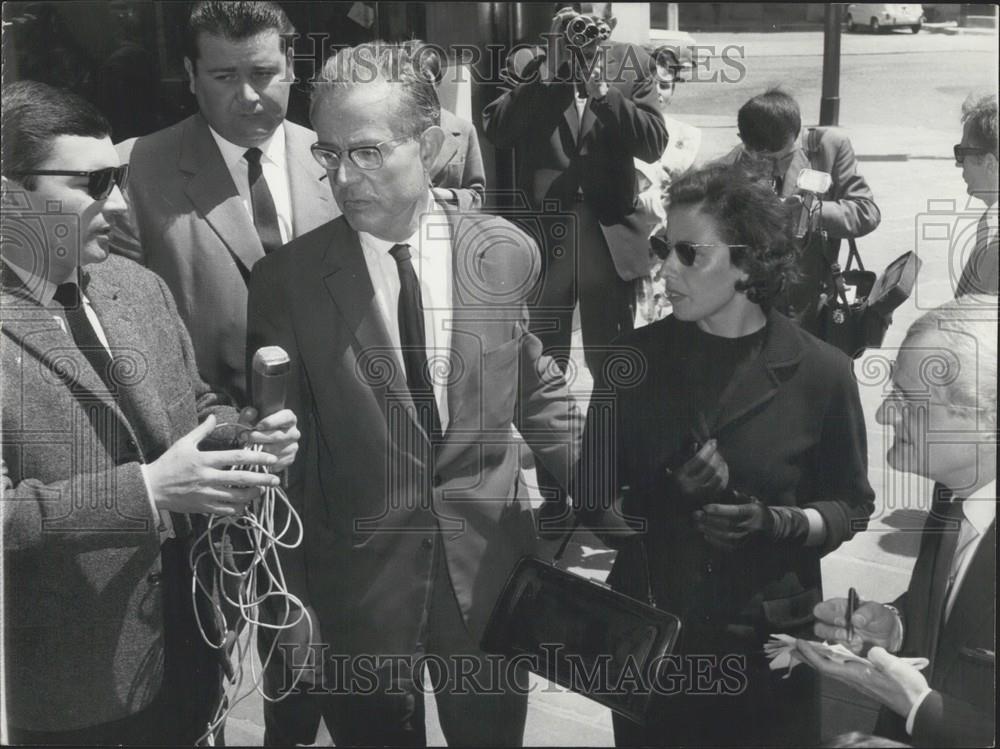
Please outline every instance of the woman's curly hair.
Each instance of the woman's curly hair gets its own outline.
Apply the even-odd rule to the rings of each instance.
[[[746,166],[716,164],[688,173],[671,184],[669,190],[668,205],[672,208],[682,205],[698,205],[700,211],[717,221],[723,239],[729,244],[748,245],[748,250],[730,253],[733,264],[748,274],[748,280],[737,284],[737,291],[744,291],[751,302],[767,307],[782,290],[799,279],[797,267],[799,250],[792,233],[792,210],[775,193],[769,180],[761,170]]]

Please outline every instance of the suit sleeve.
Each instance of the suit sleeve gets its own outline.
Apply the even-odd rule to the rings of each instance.
[[[818,485],[823,496],[802,506],[816,509],[822,517],[826,528],[826,537],[821,549],[821,554],[829,553],[867,527],[868,519],[874,510],[874,494],[867,477],[867,437],[862,406],[851,363],[847,356],[838,356],[831,364],[836,368],[833,374],[832,392],[827,403],[817,457]]]
[[[849,139],[841,135],[834,142],[833,163],[829,166],[833,184],[833,200],[825,200],[822,205],[822,224],[831,238],[861,237],[870,233],[879,225],[881,218],[880,212],[874,201],[872,191],[863,177],[857,172],[857,160]],[[831,138],[831,134],[826,134],[826,138]]]
[[[628,47],[627,57],[639,63],[633,66],[637,77],[627,95],[617,86],[610,86],[606,97],[601,100],[591,100],[591,106],[596,118],[611,132],[615,133],[622,147],[630,156],[649,163],[658,162],[667,146],[669,138],[664,120],[656,105],[657,94],[654,77],[650,72],[654,63],[647,53],[636,47]]]
[[[279,346],[286,351],[292,363],[286,393],[286,406],[296,414],[301,435],[299,455],[288,471],[287,497],[291,506],[300,518],[304,517],[302,468],[309,450],[315,439],[313,432],[307,386],[288,309],[288,303],[284,296],[287,292],[273,263],[268,263],[266,258],[254,265],[249,284],[247,323],[246,370],[249,378],[253,353],[263,346]],[[278,547],[287,589],[308,606],[305,561],[302,543],[296,548]],[[277,504],[275,526],[284,528],[286,509],[282,503]]]
[[[486,182],[484,166],[477,131],[470,123],[467,140],[468,146],[465,161],[464,172],[462,178],[462,188],[469,191],[471,207],[475,209],[481,208],[484,200],[486,189]]]
[[[980,709],[967,702],[935,690],[926,697],[918,710],[914,721],[912,738],[916,746],[940,747],[992,746],[995,741],[995,714]]]
[[[502,74],[501,94],[483,109],[482,118],[484,135],[497,147],[505,148],[517,145],[520,140],[539,132],[548,132],[556,126],[564,111],[571,103],[573,96],[572,86],[565,85],[568,68],[562,71],[564,78],[549,75],[545,54],[532,55],[528,50],[522,50],[510,57]]]

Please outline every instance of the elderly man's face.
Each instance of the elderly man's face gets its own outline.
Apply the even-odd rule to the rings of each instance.
[[[397,113],[398,91],[382,80],[335,91],[327,95],[314,108],[312,122],[322,145],[342,153],[340,168],[328,173],[334,198],[352,228],[389,241],[406,240],[416,228],[420,212],[425,208],[430,186],[428,170],[442,144],[431,132],[440,128],[433,128],[419,137],[407,138],[401,134],[400,124],[404,121]],[[381,146],[383,165],[375,170],[360,169],[348,156],[349,149],[379,144],[394,141]]]
[[[973,484],[976,478],[977,456],[984,429],[983,411],[971,404],[950,404],[944,384],[959,376],[969,376],[960,367],[977,367],[977,362],[960,362],[937,335],[929,334],[905,342],[898,355],[892,375],[893,390],[885,399],[875,415],[878,422],[893,429],[892,441],[886,455],[888,464],[897,470],[929,478],[955,490],[960,490]]]

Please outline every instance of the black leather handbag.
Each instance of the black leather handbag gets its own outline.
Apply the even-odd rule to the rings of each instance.
[[[672,652],[682,624],[676,616],[655,607],[647,572],[647,604],[556,566],[579,522],[565,537],[552,563],[532,556],[523,557],[515,567],[495,605],[480,646],[485,652],[519,659],[529,670],[563,687],[587,697],[636,722],[642,723],[666,656]]]
[[[837,263],[832,263],[826,292],[821,299],[819,307],[819,337],[856,359],[867,349],[880,347],[892,320],[892,312],[907,299],[912,291],[921,262],[914,252],[907,252],[891,263],[881,277],[864,268],[854,238],[849,238],[850,250],[846,266],[842,271]]]

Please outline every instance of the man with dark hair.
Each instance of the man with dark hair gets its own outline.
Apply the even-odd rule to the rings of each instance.
[[[199,2],[192,10],[187,31],[184,63],[200,112],[155,134],[118,144],[119,155],[130,165],[129,214],[116,223],[113,251],[140,261],[163,277],[173,292],[192,335],[200,373],[208,383],[225,391],[239,406],[247,403],[244,363],[246,283],[254,263],[265,254],[337,215],[327,190],[319,181],[323,174],[307,152],[315,133],[285,120],[290,87],[294,79],[290,40],[295,31],[280,5],[267,2]]]
[[[77,95],[30,80],[5,85],[2,96],[3,188],[0,284],[4,493],[0,509],[3,531],[5,693],[6,739],[14,743],[69,744],[192,744],[205,730],[213,708],[210,696],[219,683],[219,660],[201,638],[192,605],[188,547],[203,514],[232,516],[279,478],[249,469],[267,466],[275,475],[293,461],[298,437],[295,415],[284,409],[259,422],[249,438],[267,451],[242,449],[212,432],[217,425],[237,422],[237,411],[198,377],[191,342],[166,283],[150,271],[108,253],[112,222],[127,209],[123,196],[129,168],[120,164],[104,116]]]
[[[542,287],[530,323],[547,351],[563,363],[569,357],[574,309],[579,301],[585,361],[598,391],[607,384],[604,369],[613,339],[633,327],[634,279],[647,275],[651,267],[646,214],[639,207],[634,157],[651,164],[661,158],[669,138],[657,105],[655,65],[649,55],[638,46],[609,41],[616,22],[607,3],[595,3],[588,14],[579,14],[580,5],[560,9],[553,19],[546,47],[519,49],[509,60],[503,75],[502,94],[483,109],[483,132],[496,146],[516,148],[519,184],[532,210],[544,215]],[[599,32],[586,44],[573,44],[565,37],[568,25],[586,22]]]
[[[809,128],[801,140],[801,117],[798,104],[792,96],[779,89],[771,89],[748,100],[740,109],[737,118],[741,144],[722,160],[728,163],[742,163],[770,174],[776,193],[784,199],[796,194],[799,174],[805,168],[828,173],[833,181],[829,190],[823,195],[819,225],[828,237],[826,243],[811,241],[804,249],[800,264],[801,279],[789,289],[782,306],[810,332],[819,333],[817,312],[821,285],[829,280],[831,263],[838,261],[841,239],[853,239],[870,233],[880,224],[881,216],[869,186],[857,170],[857,162],[850,140],[841,129],[829,127]]]
[[[962,107],[963,134],[961,143],[954,147],[956,165],[960,167],[969,195],[985,203],[987,207],[977,226],[975,245],[963,268],[955,293],[956,298],[977,295],[998,296],[998,261],[1000,257],[1000,244],[997,219],[998,187],[998,102],[996,93],[984,96],[970,96]]]
[[[527,498],[519,492],[520,440],[511,432],[514,424],[540,461],[565,483],[578,454],[582,421],[560,374],[526,326],[526,299],[537,279],[538,251],[532,239],[505,220],[476,211],[462,212],[434,197],[428,177],[444,141],[436,90],[402,47],[377,43],[344,50],[328,61],[313,94],[310,117],[320,139],[312,149],[344,214],[258,262],[251,277],[248,316],[248,352],[264,345],[281,345],[291,356],[289,406],[306,414],[306,450],[289,475],[289,499],[305,519],[303,545],[281,559],[291,589],[313,613],[327,658],[317,698],[336,745],[425,745],[422,663],[430,659],[438,713],[448,745],[521,745],[527,705],[523,673],[504,660],[487,658],[478,646],[498,594],[519,558],[534,549],[536,537]],[[303,648],[282,650],[301,664]]]

